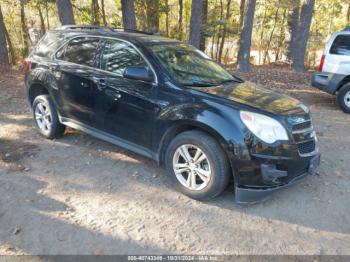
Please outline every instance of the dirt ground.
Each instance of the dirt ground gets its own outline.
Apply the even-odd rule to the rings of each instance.
[[[284,69],[262,68],[241,76],[262,83],[298,98],[311,108],[320,142],[322,160],[318,175],[306,178],[301,184],[275,194],[265,202],[247,206],[235,204],[232,188],[227,190],[220,197],[208,202],[199,202],[188,198],[172,189],[163,169],[149,160],[71,129],[60,139],[51,141],[43,139],[35,130],[25,97],[21,74],[15,71],[7,70],[0,71],[0,254],[169,254],[350,254],[350,139],[349,135],[350,117],[339,110],[335,103],[335,98],[309,87],[310,74],[297,75]]]

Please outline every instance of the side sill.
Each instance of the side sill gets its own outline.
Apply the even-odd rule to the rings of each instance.
[[[92,136],[105,141],[113,144],[127,150],[159,162],[159,159],[158,154],[156,154],[145,148],[124,140],[118,137],[114,136],[102,131],[79,122],[68,118],[59,116],[59,119],[61,123],[74,129],[76,129],[88,134]]]

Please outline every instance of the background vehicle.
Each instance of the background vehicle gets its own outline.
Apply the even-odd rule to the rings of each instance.
[[[48,33],[26,61],[25,68],[29,102],[33,110],[33,116],[40,132],[47,138],[54,138],[63,134],[65,126],[69,126],[165,164],[167,170],[178,189],[190,197],[201,200],[211,199],[221,193],[233,178],[237,202],[254,202],[274,191],[293,184],[309,174],[314,173],[319,161],[316,135],[308,108],[293,98],[267,90],[255,84],[240,79],[231,75],[199,50],[181,42],[148,34],[116,31],[110,28],[69,26]]]
[[[322,56],[318,72],[313,74],[312,82],[312,86],[316,87],[326,92],[337,96],[337,101],[342,110],[346,113],[350,113],[350,27],[333,34],[326,45],[323,56]]]

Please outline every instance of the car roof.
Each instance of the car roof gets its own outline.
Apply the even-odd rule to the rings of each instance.
[[[66,38],[70,38],[75,36],[84,35],[96,36],[105,37],[114,37],[122,39],[122,40],[126,40],[134,44],[152,45],[161,44],[177,43],[181,43],[181,41],[165,37],[155,34],[144,32],[137,31],[133,32],[124,31],[116,29],[108,28],[91,29],[87,28],[77,29],[73,29],[67,28],[69,29],[58,29],[50,30],[49,32],[61,34]]]

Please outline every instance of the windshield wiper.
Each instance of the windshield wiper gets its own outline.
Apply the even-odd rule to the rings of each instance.
[[[215,84],[209,82],[205,82],[195,81],[194,82],[186,84],[183,85],[188,86],[203,87],[208,87],[215,86]]]

